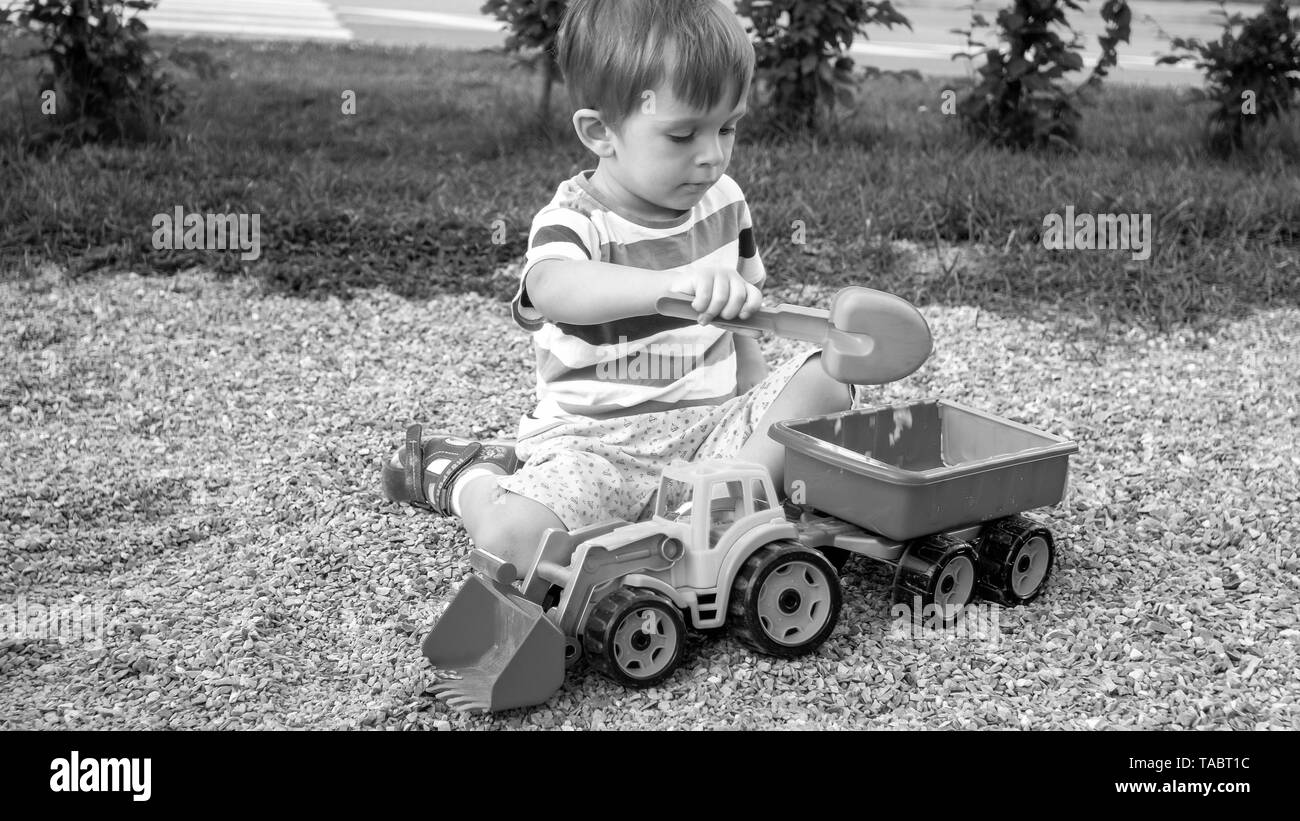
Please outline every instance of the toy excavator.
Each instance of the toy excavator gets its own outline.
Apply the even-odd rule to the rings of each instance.
[[[471,551],[472,574],[423,641],[423,653],[444,677],[431,688],[438,697],[462,711],[495,711],[544,703],[562,686],[566,669],[582,660],[624,686],[647,687],[667,679],[680,664],[687,630],[730,626],[741,642],[762,653],[788,658],[815,651],[836,628],[841,604],[838,571],[852,553],[893,565],[895,600],[917,605],[940,623],[950,623],[977,594],[1007,605],[1026,604],[1041,594],[1056,553],[1050,530],[1018,513],[1059,502],[1066,487],[1068,458],[1078,447],[1070,441],[946,400],[931,400],[776,423],[769,434],[785,446],[785,503],[781,503],[765,467],[732,459],[673,464],[663,472],[652,519],[639,522],[613,521],[570,532],[547,530],[534,563],[516,586],[517,568],[480,550]],[[727,324],[741,331],[771,331],[822,344],[826,371],[844,383],[878,384],[902,378],[920,366],[931,352],[930,330],[914,307],[895,296],[863,288],[847,288],[838,294],[830,312],[784,305]],[[667,298],[658,305],[661,313],[690,317],[689,298]]]

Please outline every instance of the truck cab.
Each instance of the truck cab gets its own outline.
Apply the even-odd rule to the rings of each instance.
[[[689,534],[684,547],[686,555],[674,574],[673,584],[700,589],[717,587],[723,561],[736,538],[754,526],[784,519],[770,475],[762,465],[736,460],[712,460],[671,465],[663,470],[655,508],[655,519],[674,524]]]

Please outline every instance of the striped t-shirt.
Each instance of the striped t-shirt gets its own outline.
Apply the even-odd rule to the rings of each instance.
[[[766,275],[753,238],[751,216],[739,186],[725,174],[690,211],[676,219],[648,220],[620,214],[601,201],[588,180],[588,170],[560,184],[554,199],[534,217],[519,289],[511,305],[515,321],[533,335],[537,359],[537,407],[522,427],[572,416],[605,418],[723,402],[737,393],[737,360],[732,333],[715,327],[659,315],[637,316],[589,326],[550,322],[532,307],[525,288],[526,278],[533,266],[546,259],[590,260],[665,271],[665,278],[696,264],[733,266],[747,282],[760,286]]]

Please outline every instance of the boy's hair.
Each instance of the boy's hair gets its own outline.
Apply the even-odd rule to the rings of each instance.
[[[747,92],[754,72],[754,49],[735,13],[720,0],[573,0],[566,10],[557,39],[557,58],[574,109],[591,108],[598,110],[608,125],[616,126],[644,101],[642,94],[669,79],[673,96],[697,109],[708,110],[718,104],[725,90],[731,89],[735,106]]]

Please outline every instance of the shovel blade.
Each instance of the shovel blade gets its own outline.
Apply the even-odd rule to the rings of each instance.
[[[858,286],[849,286],[838,292],[832,304],[829,319],[831,327],[823,347],[822,364],[828,375],[840,382],[860,385],[889,383],[904,378],[917,370],[932,353],[932,336],[926,320],[911,303],[893,294]]]
[[[496,711],[545,703],[562,685],[564,676],[564,635],[544,614],[540,606],[522,597],[515,588],[472,574],[423,641],[423,654],[437,669],[452,675],[431,687],[436,696],[461,711]]]

